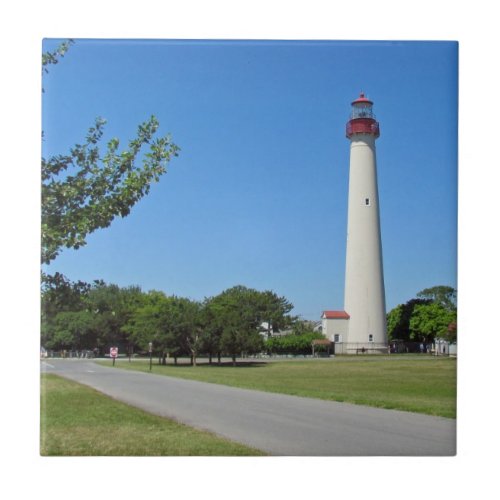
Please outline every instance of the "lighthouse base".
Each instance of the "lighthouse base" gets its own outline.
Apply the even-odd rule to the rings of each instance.
[[[372,342],[360,343],[338,342],[334,342],[335,350],[335,355],[342,354],[352,354],[356,355],[371,354],[389,354],[389,348],[388,344],[384,343],[378,343]]]

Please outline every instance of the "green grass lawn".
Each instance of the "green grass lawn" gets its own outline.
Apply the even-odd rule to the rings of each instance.
[[[259,451],[218,437],[212,434],[200,431],[164,418],[155,416],[112,399],[90,388],[51,374],[42,374],[41,383],[41,455],[72,456],[239,456],[264,455]]]
[[[339,356],[327,359],[277,361],[268,363],[250,362],[241,363],[236,367],[226,364],[219,366],[206,363],[193,367],[186,364],[161,366],[155,363],[152,370],[153,373],[239,387],[364,405],[422,413],[452,418],[456,418],[456,359],[417,355],[394,355],[390,356]],[[149,372],[149,361],[136,359],[131,362],[120,360],[116,365],[120,368]]]

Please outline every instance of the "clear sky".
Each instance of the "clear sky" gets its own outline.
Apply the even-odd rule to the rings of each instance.
[[[126,218],[117,218],[110,227],[89,235],[87,246],[77,250],[64,250],[46,270],[63,272],[69,279],[90,281],[99,279],[122,286],[134,285],[200,300],[238,284],[283,295],[296,306],[293,312],[307,319],[319,319],[322,309],[343,309],[349,151],[345,130],[351,103],[363,90],[372,101],[382,134],[376,143],[387,310],[414,297],[419,290],[436,285],[456,285],[457,123],[458,44],[450,42],[231,42],[141,41],[76,39],[66,56],[44,78],[43,111],[43,156],[67,152],[72,145],[82,141],[97,115],[107,119],[106,138],[119,137],[124,145],[134,137],[137,125],[154,113],[160,121],[160,134],[170,133],[182,152],[170,163],[168,171]],[[45,39],[42,50],[53,50],[62,40]]]

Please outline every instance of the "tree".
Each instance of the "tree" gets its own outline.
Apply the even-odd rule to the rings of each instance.
[[[179,348],[173,331],[170,310],[171,306],[169,298],[162,292],[156,291],[150,291],[144,297],[143,304],[134,310],[130,316],[126,324],[122,328],[128,335],[130,340],[144,350],[147,350],[151,341],[154,351],[158,353],[159,357],[159,362],[165,364],[167,353],[176,354]]]
[[[81,282],[74,283],[66,279],[63,275],[57,273],[53,276],[48,276],[43,285],[42,296],[42,343],[50,348],[62,348],[58,339],[64,338],[66,345],[71,333],[74,338],[73,347],[80,349],[92,349],[97,348],[101,350],[112,345],[131,346],[125,333],[123,327],[132,313],[142,302],[143,294],[139,287],[120,288],[116,285],[108,285],[101,281],[95,281],[92,285]]]
[[[444,338],[450,342],[456,342],[457,340],[457,323],[456,321],[452,321],[448,326],[447,332],[444,336]]]
[[[69,311],[61,312],[55,317],[53,330],[51,335],[46,344],[49,349],[72,349],[76,350],[87,349],[95,347],[96,336],[97,332],[96,325],[92,314],[88,311],[83,310],[81,311]]]
[[[410,336],[413,340],[432,341],[437,337],[446,337],[448,330],[450,324],[456,321],[456,312],[452,310],[448,310],[442,305],[436,302],[426,304],[420,304],[415,307],[411,317],[409,326]]]
[[[387,315],[387,331],[389,340],[396,340],[411,341],[410,332],[410,321],[416,306],[430,303],[429,300],[420,299],[412,299],[404,304],[400,304],[390,311]]]
[[[91,288],[91,285],[82,281],[72,282],[59,272],[52,275],[47,275],[42,272],[42,282],[41,305],[42,321],[49,321],[54,318],[57,313],[64,311],[72,311],[82,309],[85,307],[84,299]]]
[[[59,60],[65,55],[70,46],[74,43],[74,39],[70,39],[64,42],[63,42],[52,52],[48,51],[42,54],[42,77],[44,73],[48,73],[48,66],[52,64],[58,64]]]
[[[417,293],[417,297],[425,300],[429,300],[440,305],[448,310],[456,310],[456,291],[453,287],[441,285],[425,289]]]
[[[318,333],[314,331],[315,326],[315,322],[308,320],[304,320],[297,318],[293,318],[292,328],[292,332],[294,336],[309,334],[315,334]],[[325,338],[322,336],[320,337],[314,337],[317,338]]]
[[[41,340],[42,344],[49,348],[59,348],[58,342],[53,339],[56,333],[56,320],[59,314],[65,312],[75,312],[83,310],[87,307],[85,300],[91,288],[91,285],[82,281],[72,282],[59,272],[53,275],[42,275],[41,308]],[[69,337],[65,335],[65,345]]]
[[[122,330],[128,333],[131,339],[144,349],[152,342],[155,351],[159,353],[159,361],[165,365],[167,355],[173,354],[176,363],[178,354],[189,354],[195,366],[202,342],[202,327],[200,313],[202,305],[186,298],[171,296],[167,297],[161,292],[154,291],[146,294],[144,304],[133,311],[127,323]]]
[[[203,328],[201,312],[202,307],[200,303],[184,298],[175,298],[174,304],[176,311],[176,336],[179,342],[181,348],[186,349],[190,354],[193,366],[196,366],[197,361],[197,357],[203,344]]]
[[[265,291],[263,292],[258,292],[258,300],[260,301],[261,315],[263,322],[267,322],[267,336],[271,338],[271,332],[281,330],[291,326],[293,318],[287,315],[295,307],[284,297],[280,297],[275,293],[271,291]]]
[[[236,286],[223,292],[211,300],[210,307],[213,317],[213,328],[217,329],[220,333],[219,345],[221,350],[231,356],[233,365],[236,365],[236,357],[244,353],[254,353],[260,351],[263,347],[263,339],[259,332],[259,327],[263,320],[262,301],[257,291],[243,286]]]
[[[399,304],[387,314],[387,330],[389,340],[399,339],[405,341],[412,341],[421,340],[432,341],[436,335],[445,335],[450,324],[456,321],[456,290],[452,287],[442,285],[424,289],[417,293],[417,297],[410,300],[404,304]],[[442,324],[448,321],[444,328]]]
[[[116,216],[126,217],[132,208],[143,196],[148,194],[152,183],[157,181],[166,171],[166,167],[171,158],[178,155],[179,147],[173,143],[169,135],[154,138],[159,126],[158,120],[152,116],[138,127],[137,137],[129,141],[127,148],[118,152],[120,141],[115,137],[108,141],[104,155],[97,146],[103,137],[105,120],[97,117],[94,125],[90,128],[83,144],[77,144],[66,154],[62,154],[42,159],[42,242],[41,257],[42,263],[47,264],[57,257],[63,247],[77,249],[86,244],[86,237],[96,229],[108,227]],[[57,64],[59,57],[64,55],[69,48],[70,42],[64,42],[55,52],[42,54],[42,68],[46,73],[48,64]],[[143,155],[143,162],[141,166],[137,165],[139,155]],[[142,151],[145,146],[150,149],[146,152]]]
[[[203,302],[200,314],[201,322],[203,326],[203,330],[201,350],[209,355],[209,363],[212,364],[212,356],[217,355],[219,365],[221,360],[221,345],[220,341],[223,330],[223,324],[218,319],[218,315],[219,307],[217,303],[218,301],[213,298],[208,298]]]
[[[131,354],[133,347],[133,342],[129,339],[124,327],[133,313],[134,310],[142,305],[143,301],[143,296],[140,287],[136,286],[121,288],[113,284],[106,284],[102,282],[98,282],[95,286],[91,288],[85,299],[87,310],[92,313],[98,334],[96,345],[100,350],[111,346],[121,346],[126,349]]]

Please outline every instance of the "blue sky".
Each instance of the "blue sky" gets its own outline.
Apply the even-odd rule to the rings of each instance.
[[[182,152],[170,163],[168,172],[134,208],[129,216],[89,236],[87,246],[77,250],[65,250],[46,270],[58,271],[75,280],[100,279],[123,286],[138,284],[145,290],[155,289],[200,300],[238,284],[283,294],[296,306],[293,312],[307,319],[318,319],[323,309],[342,309],[346,233],[349,145],[344,132],[352,101],[362,90],[372,99],[382,133],[377,142],[377,155],[387,310],[414,297],[423,288],[443,284],[456,286],[457,120],[458,45],[450,42],[253,42],[122,41],[77,39],[65,57],[44,78],[42,126],[45,134],[43,156],[62,153],[82,140],[97,115],[107,119],[106,138],[119,137],[124,144],[134,136],[137,125],[153,114],[160,120],[160,133],[170,133]],[[53,50],[62,40],[44,40],[43,50]]]

